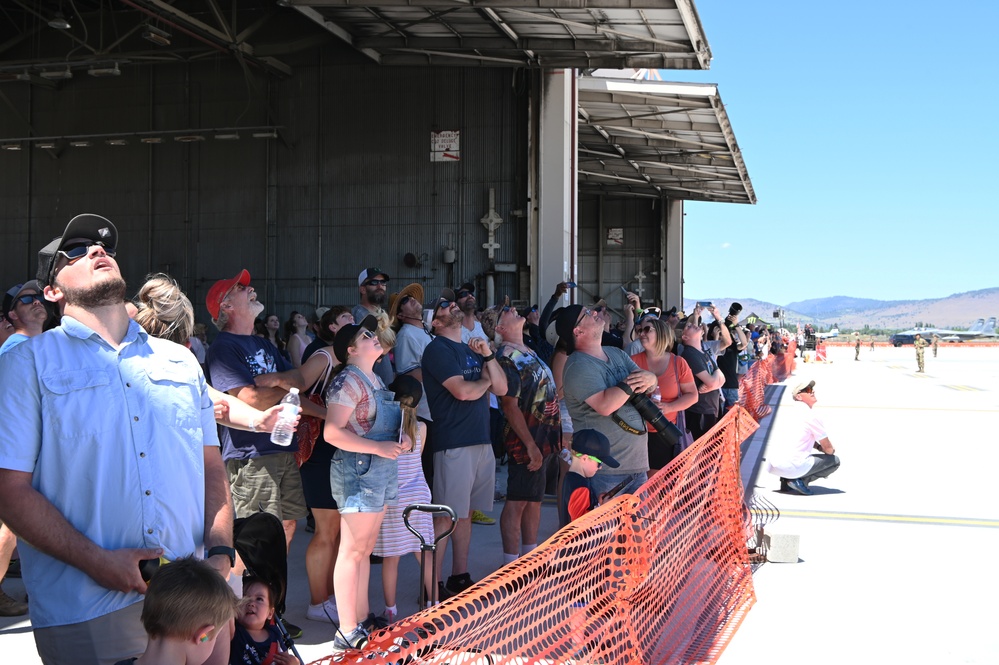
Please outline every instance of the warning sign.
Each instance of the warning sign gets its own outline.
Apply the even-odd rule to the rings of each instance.
[[[446,130],[444,131],[431,131],[431,162],[439,162],[460,161],[460,130]]]

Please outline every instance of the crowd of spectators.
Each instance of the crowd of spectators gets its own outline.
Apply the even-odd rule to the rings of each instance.
[[[339,625],[333,648],[357,648],[375,626],[397,619],[398,562],[421,544],[404,526],[401,508],[413,502],[446,504],[458,519],[436,558],[438,588],[430,589],[430,570],[422,582],[426,598],[446,598],[475,584],[469,572],[473,521],[494,508],[497,462],[509,465],[500,527],[506,563],[537,547],[542,499],[571,472],[570,492],[559,499],[563,521],[607,499],[611,491],[633,491],[672,457],[652,438],[632,396],[647,393],[669,421],[694,438],[704,435],[738,399],[738,380],[752,362],[782,350],[783,339],[761,326],[753,329],[708,304],[689,313],[642,305],[638,295],[628,292],[618,322],[606,301],[560,307],[573,283],[558,283],[545,305],[480,307],[473,282],[429,296],[418,282],[395,287],[388,273],[371,266],[358,274],[358,301],[291,312],[284,324],[259,301],[248,269],[211,285],[203,306],[218,332],[194,323],[194,307],[169,276],[153,275],[130,304],[115,259],[118,237],[112,222],[95,215],[80,215],[40,253],[38,277],[7,291],[0,331],[0,415],[25,423],[27,434],[4,432],[0,450],[0,582],[16,542],[8,524],[28,541],[22,544],[38,647],[46,663],[68,662],[69,644],[90,643],[94,662],[113,662],[142,652],[140,558],[200,556],[226,577],[244,570],[232,547],[232,520],[264,511],[278,517],[284,529],[286,552],[307,512],[314,532],[304,556],[309,585],[306,619]],[[301,422],[290,447],[270,440],[283,397],[294,387],[302,393]],[[257,609],[241,608],[240,654],[254,650],[247,641],[264,635],[256,620],[275,611],[276,599],[266,592]],[[380,616],[369,609],[368,584],[372,556],[381,559],[385,607]],[[451,530],[451,517],[422,513],[412,518],[424,542]],[[0,615],[25,614],[28,604],[0,593]],[[71,584],[79,591],[73,603],[54,602],[54,586]],[[117,639],[95,643],[97,631],[113,631]],[[164,454],[167,445],[188,452],[179,456]],[[94,473],[72,473],[83,464]]]

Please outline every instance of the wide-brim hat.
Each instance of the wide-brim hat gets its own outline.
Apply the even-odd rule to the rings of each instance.
[[[72,218],[65,228],[61,236],[55,238],[38,252],[38,266],[36,277],[41,286],[48,285],[58,252],[64,249],[67,244],[76,240],[88,240],[95,244],[100,244],[109,252],[115,252],[118,240],[118,233],[116,227],[107,219],[99,215],[91,214],[81,214]]]
[[[400,291],[396,294],[392,294],[390,298],[389,310],[388,311],[390,319],[395,320],[402,302],[407,296],[415,299],[422,305],[424,298],[424,291],[422,286],[418,283],[412,283],[407,285]]]
[[[346,363],[348,359],[348,350],[358,333],[365,329],[373,332],[377,330],[378,326],[378,321],[375,316],[369,314],[358,324],[349,324],[341,327],[337,332],[333,340],[334,354],[341,363]]]
[[[250,274],[245,268],[233,278],[220,280],[214,283],[207,293],[206,300],[206,306],[213,320],[218,320],[221,304],[231,290],[238,284],[244,286],[248,286],[251,279]]]

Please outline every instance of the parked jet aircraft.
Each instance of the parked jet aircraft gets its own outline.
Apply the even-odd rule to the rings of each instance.
[[[987,320],[980,317],[968,330],[963,331],[935,328],[919,328],[905,331],[896,335],[896,337],[906,336],[910,337],[919,334],[925,339],[929,341],[934,334],[938,336],[944,341],[963,341],[975,339],[992,338],[997,337],[996,328],[997,321],[996,317],[991,317]]]

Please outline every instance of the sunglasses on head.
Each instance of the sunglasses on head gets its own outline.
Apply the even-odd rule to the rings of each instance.
[[[36,294],[29,294],[18,296],[15,300],[20,303],[24,305],[29,305],[35,301],[44,302],[44,297],[40,294],[34,293]]]
[[[662,312],[661,308],[654,306],[650,306],[645,309],[642,315],[645,316],[652,315],[658,318],[661,316]]]

